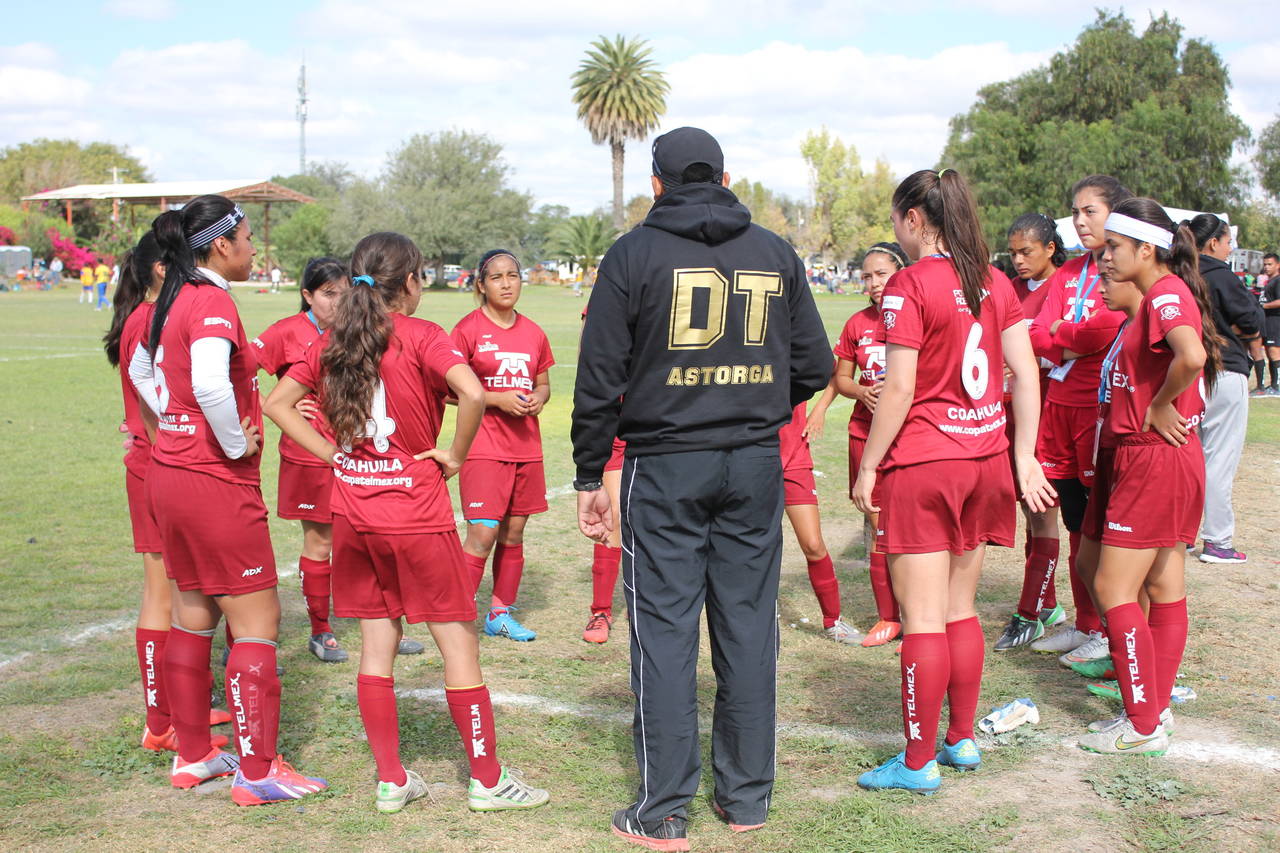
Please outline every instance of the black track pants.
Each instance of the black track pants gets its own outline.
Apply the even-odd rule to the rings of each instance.
[[[773,786],[775,757],[776,666],[778,650],[777,601],[782,540],[783,484],[777,444],[632,457],[625,462],[620,499],[624,592],[630,615],[631,685],[637,699],[633,732],[640,781],[635,813],[645,823],[684,813],[699,785],[700,765],[696,686],[700,615],[705,602],[717,688],[712,731],[712,756],[717,800],[734,824],[764,823]]]

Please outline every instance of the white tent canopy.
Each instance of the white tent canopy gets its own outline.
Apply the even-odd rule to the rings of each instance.
[[[1083,252],[1084,248],[1072,222],[1072,217],[1068,216],[1055,220],[1059,236],[1063,239],[1063,248],[1069,252]],[[1190,220],[1202,212],[1190,210],[1168,207],[1163,208],[1176,225],[1184,220]],[[1231,226],[1233,247],[1236,242],[1238,226]],[[1225,213],[1219,212],[1214,214],[1229,223],[1229,216]]]

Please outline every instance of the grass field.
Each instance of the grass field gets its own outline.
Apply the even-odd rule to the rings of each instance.
[[[307,625],[295,571],[300,535],[294,523],[271,522],[285,609],[280,659],[285,667],[282,748],[297,767],[329,778],[332,791],[296,806],[238,810],[218,783],[182,793],[167,785],[165,758],[136,748],[142,722],[131,630],[140,582],[140,561],[131,551],[120,464],[120,387],[97,342],[109,317],[77,304],[74,290],[0,295],[0,673],[0,849],[218,849],[252,829],[255,849],[619,851],[627,848],[606,833],[610,811],[629,802],[635,787],[624,620],[609,645],[589,646],[579,639],[590,596],[590,544],[577,533],[572,510],[569,415],[581,302],[562,289],[531,288],[520,306],[548,332],[558,360],[542,425],[552,509],[529,524],[521,618],[540,635],[531,645],[485,639],[482,660],[497,704],[500,755],[553,793],[551,805],[530,814],[475,815],[465,809],[465,761],[440,697],[441,667],[421,626],[408,632],[428,643],[428,654],[398,664],[403,757],[436,786],[435,800],[383,817],[371,809],[373,763],[364,743],[354,696],[354,664],[322,665],[306,652]],[[760,832],[735,837],[709,810],[710,775],[690,810],[695,851],[978,851],[1006,845],[1093,850],[1258,850],[1280,847],[1280,700],[1278,485],[1280,465],[1280,400],[1255,400],[1236,496],[1241,521],[1236,544],[1251,555],[1242,566],[1190,565],[1192,634],[1183,671],[1200,698],[1179,707],[1176,747],[1165,759],[1112,760],[1082,753],[1071,742],[1086,722],[1116,713],[1051,657],[1025,651],[989,656],[980,712],[1019,696],[1030,696],[1041,706],[1042,724],[987,741],[982,772],[962,778],[949,772],[937,797],[861,794],[853,783],[858,773],[900,749],[898,663],[891,649],[842,648],[823,639],[803,560],[789,537],[782,577],[778,779],[770,822]],[[847,618],[865,629],[874,620],[858,515],[846,499],[845,401],[838,401],[814,450],[827,542],[836,560]],[[992,550],[978,604],[989,640],[1001,629],[1021,580],[1021,558],[1005,548]],[[296,308],[296,294],[266,295],[238,288],[236,297],[251,334]],[[430,292],[418,313],[447,327],[473,307],[467,295]],[[822,294],[818,303],[832,337],[862,300]],[[270,427],[262,481],[269,508],[275,504],[275,427]],[[341,620],[337,629],[354,660],[360,643],[355,625]],[[704,652],[699,691],[708,709],[715,684]]]

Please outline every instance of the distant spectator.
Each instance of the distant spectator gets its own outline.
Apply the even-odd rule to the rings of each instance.
[[[112,275],[111,268],[106,265],[101,259],[97,264],[92,271],[97,290],[97,299],[95,307],[95,311],[101,311],[104,307],[108,306],[106,295],[109,283]]]
[[[279,267],[273,265],[273,266],[270,272],[270,279],[271,283],[270,292],[277,293],[280,291],[280,285],[282,277],[282,273]]]
[[[79,302],[92,304],[94,300],[93,292],[94,288],[94,275],[92,265],[86,264],[81,270],[80,276],[82,287]]]
[[[59,284],[63,278],[64,265],[62,260],[55,256],[49,265],[50,280],[53,285]]]

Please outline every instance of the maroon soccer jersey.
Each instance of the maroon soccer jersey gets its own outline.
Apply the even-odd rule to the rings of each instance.
[[[1039,290],[1047,290],[1042,304],[1029,330],[1035,354],[1066,368],[1066,373],[1050,371],[1046,401],[1069,406],[1096,407],[1101,365],[1107,347],[1114,339],[1116,331],[1125,320],[1123,312],[1107,309],[1101,297],[1097,267],[1091,254],[1087,253],[1064,264]],[[1064,348],[1082,354],[1067,366],[1063,362]],[[1055,332],[1050,332],[1053,322],[1064,320]]]
[[[1104,417],[1102,440],[1103,446],[1114,446],[1129,436],[1142,432],[1144,419],[1154,397],[1166,379],[1174,355],[1165,338],[1170,331],[1179,326],[1191,327],[1199,338],[1202,332],[1202,319],[1199,307],[1187,285],[1177,276],[1170,274],[1157,281],[1146,294],[1133,320],[1124,330],[1108,367],[1107,400],[1103,405]],[[1176,410],[1189,420],[1193,429],[1200,424],[1204,411],[1204,390],[1202,376],[1174,399]]]
[[[882,332],[885,342],[918,350],[915,395],[902,428],[882,463],[884,469],[946,459],[975,459],[1006,451],[1008,443],[1004,430],[1006,415],[1002,400],[1003,330],[1022,321],[1021,312],[1008,279],[998,270],[988,267],[989,278],[981,303],[980,317],[975,318],[966,304],[961,283],[948,259],[934,255],[896,273],[888,282],[882,302]]]
[[[235,460],[227,458],[195,398],[192,386],[191,345],[203,338],[225,338],[233,344],[228,370],[240,419],[247,417],[261,432],[263,421],[257,379],[257,365],[231,295],[219,286],[186,284],[179,292],[169,311],[153,361],[154,379],[161,410],[153,455],[156,461],[175,467],[207,474],[232,483],[258,485],[261,453]]]
[[[149,333],[154,310],[154,303],[143,302],[136,307],[126,320],[121,332],[119,355],[125,426],[132,438],[132,444],[124,459],[124,464],[128,470],[137,476],[144,477],[152,456],[152,446],[141,417],[141,402],[129,375],[129,366],[139,346],[144,346]]]
[[[1019,278],[1010,279],[1015,295],[1021,306],[1025,321],[1029,324],[1036,317],[1047,298],[1050,289],[1049,284],[1052,280],[1052,276],[1039,284],[1035,290],[1030,289],[1026,280]]]
[[[480,308],[461,318],[451,334],[457,347],[481,381],[486,392],[516,391],[528,395],[534,389],[536,378],[555,363],[547,337],[538,325],[521,314],[517,314],[515,325],[506,330],[488,318]],[[515,462],[538,461],[543,458],[538,418],[530,416],[513,416],[494,408],[488,408],[467,459]]]
[[[834,351],[836,356],[854,364],[854,376],[859,385],[870,386],[883,379],[885,363],[885,348],[880,310],[871,305],[850,317],[843,329]],[[873,413],[861,402],[855,402],[849,424],[849,435],[864,439],[868,436]]]
[[[780,456],[783,470],[802,469],[812,469],[813,465],[808,439],[803,434],[807,422],[806,403],[801,403],[794,408],[791,421],[779,431]]]
[[[448,335],[435,323],[392,312],[393,331],[379,367],[381,380],[374,393],[364,438],[340,450],[336,462],[332,512],[345,516],[353,528],[362,533],[430,533],[454,529],[453,510],[441,469],[434,460],[414,460],[414,455],[435,448],[449,387],[445,378],[449,369],[465,362]],[[286,375],[313,391],[320,386],[321,354],[332,338],[325,334]]]
[[[313,320],[309,312],[301,312],[279,320],[253,339],[253,350],[260,368],[279,378],[285,375],[291,366],[302,361],[311,345],[321,337],[322,333]],[[324,463],[304,450],[282,432],[279,443],[279,451],[282,458],[299,465],[324,467]],[[323,430],[323,422],[319,419],[310,422],[319,430]],[[317,398],[311,393],[308,398],[314,402]]]

